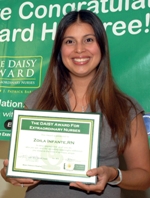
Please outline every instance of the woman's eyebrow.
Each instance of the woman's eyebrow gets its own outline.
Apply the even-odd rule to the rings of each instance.
[[[63,40],[67,38],[70,38],[74,39],[76,37],[70,36],[66,36],[62,38],[64,39]],[[95,37],[95,34],[87,34],[82,37],[93,36]]]

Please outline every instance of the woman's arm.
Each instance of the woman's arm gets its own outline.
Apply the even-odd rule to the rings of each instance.
[[[127,145],[127,146],[123,154],[126,162],[128,171],[122,171],[123,179],[119,186],[122,188],[136,190],[144,190],[148,188],[150,184],[150,160],[148,143],[148,139],[142,115],[140,113],[136,118],[135,117],[131,123],[131,143]]]
[[[131,129],[131,143],[127,145],[127,146],[123,154],[127,165],[127,170],[125,171],[121,171],[122,173],[122,180],[120,184],[117,185],[121,187],[121,188],[133,190],[144,190],[148,188],[150,184],[150,160],[148,144],[148,139],[143,119],[142,114],[138,114],[136,118],[132,119],[130,131]],[[88,191],[86,192],[93,191],[99,193],[100,193],[104,190],[107,183],[111,181],[116,177],[117,173],[117,171],[112,167],[104,166],[102,166],[88,171],[86,175],[91,176],[97,175],[98,179],[97,184],[95,185],[87,185],[80,182],[72,183],[70,183],[70,186],[76,187]]]

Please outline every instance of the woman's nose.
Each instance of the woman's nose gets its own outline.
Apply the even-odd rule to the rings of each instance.
[[[76,53],[81,53],[85,51],[85,47],[84,44],[80,43],[77,43],[76,46]]]

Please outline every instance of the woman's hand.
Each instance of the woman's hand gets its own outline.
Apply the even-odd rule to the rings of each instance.
[[[97,183],[95,185],[93,184],[90,185],[84,184],[80,182],[73,182],[69,184],[71,185],[69,186],[74,187],[87,191],[88,194],[90,191],[98,193],[102,193],[105,188],[105,187],[107,183],[107,182],[111,181],[115,178],[118,173],[116,169],[112,167],[102,166],[101,167],[95,168],[88,171],[87,172],[87,176],[91,177],[92,176],[97,176]]]
[[[2,169],[1,170],[1,175],[4,179],[5,181],[10,183],[15,186],[28,187],[30,186],[35,185],[41,181],[36,181],[31,179],[17,178],[11,178],[6,176],[6,171],[8,164],[8,160],[4,160],[3,165],[4,165]]]

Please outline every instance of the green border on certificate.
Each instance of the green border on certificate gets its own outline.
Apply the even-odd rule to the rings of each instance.
[[[22,178],[27,178],[65,182],[79,181],[85,183],[96,183],[96,176],[92,177],[85,176],[88,169],[97,167],[98,161],[100,131],[101,113],[87,113],[67,112],[45,111],[19,110],[14,110],[13,119],[12,134],[10,143],[9,162],[7,173],[7,176]]]

